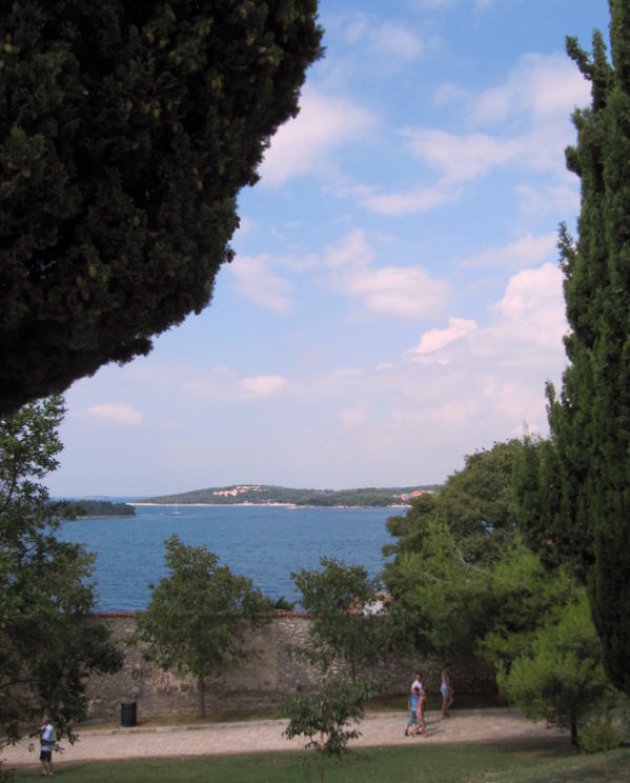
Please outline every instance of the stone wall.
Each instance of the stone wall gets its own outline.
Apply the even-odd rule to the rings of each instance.
[[[303,662],[290,656],[287,646],[303,644],[307,636],[310,622],[305,612],[278,612],[273,622],[253,634],[251,646],[260,653],[240,669],[209,683],[206,694],[206,711],[209,716],[248,710],[272,709],[294,693],[298,686],[305,690],[315,689],[319,678],[317,671]],[[196,716],[198,705],[197,679],[182,672],[164,671],[143,659],[141,650],[127,643],[135,627],[135,615],[131,613],[98,614],[98,620],[106,623],[124,654],[123,669],[115,675],[95,675],[88,682],[88,717],[94,720],[119,719],[123,702],[136,702],[139,719],[161,716]],[[396,656],[378,668],[388,679],[388,692],[406,694],[414,672],[418,665],[424,673],[428,687],[436,691],[439,687],[441,664],[436,661],[417,661]],[[460,693],[487,693],[495,690],[493,673],[487,668],[471,661],[453,662],[455,688]]]

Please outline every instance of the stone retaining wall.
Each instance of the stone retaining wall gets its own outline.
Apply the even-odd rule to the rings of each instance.
[[[252,647],[260,653],[240,669],[209,683],[206,694],[206,711],[209,716],[232,711],[272,708],[294,694],[299,686],[306,690],[315,689],[319,678],[317,671],[300,660],[290,657],[288,645],[302,645],[307,638],[310,620],[304,612],[278,612],[272,623],[255,632],[251,641]],[[143,719],[160,716],[195,716],[198,706],[197,684],[195,677],[176,671],[164,671],[143,659],[141,650],[127,643],[135,627],[135,615],[131,613],[99,614],[98,619],[110,628],[114,640],[124,652],[123,668],[115,675],[94,675],[88,682],[88,717],[95,720],[119,719],[121,712],[121,703],[136,702],[138,716]],[[419,665],[431,690],[439,689],[441,661],[416,661],[400,657],[389,660],[379,668],[389,682],[388,693],[407,693],[415,669]],[[473,662],[458,662],[453,660],[454,688],[460,693],[487,693],[496,690],[492,670]]]

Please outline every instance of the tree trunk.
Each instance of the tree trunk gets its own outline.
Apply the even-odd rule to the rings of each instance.
[[[205,685],[203,677],[198,677],[198,700],[199,716],[204,719],[206,715],[205,710]]]
[[[579,747],[578,730],[577,719],[574,717],[572,717],[570,723],[570,729],[571,743],[573,747]]]

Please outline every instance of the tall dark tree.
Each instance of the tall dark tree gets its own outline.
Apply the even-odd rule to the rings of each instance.
[[[91,616],[94,601],[93,588],[86,578],[90,576],[93,559],[81,546],[60,541],[55,534],[65,507],[51,502],[41,479],[57,466],[57,456],[62,447],[55,433],[63,414],[62,399],[52,398],[36,404],[27,405],[14,414],[0,418],[0,738],[0,742],[15,740],[28,722],[40,717],[44,708],[53,718],[59,735],[69,730],[71,722],[85,715],[85,678],[91,671],[112,672],[121,666],[121,656],[109,640],[108,629]]]
[[[566,351],[570,363],[564,375],[561,395],[556,399],[553,389],[549,389],[550,421],[558,490],[552,504],[557,512],[547,520],[550,544],[570,550],[572,541],[587,574],[593,619],[602,641],[606,669],[613,683],[630,695],[630,499],[630,37],[630,6],[626,0],[610,0],[611,24],[610,29],[611,61],[600,33],[594,34],[592,55],[582,50],[575,39],[567,39],[567,51],[591,85],[591,107],[574,113],[578,143],[567,150],[567,166],[581,179],[581,209],[576,243],[563,228],[560,244],[564,271],[567,314],[572,333],[566,338]]]
[[[263,153],[278,126],[298,111],[298,98],[307,67],[321,55],[316,0],[172,0],[167,4],[150,0],[21,0],[0,6],[0,357],[0,412],[8,412],[27,402],[65,389],[75,379],[95,372],[105,362],[123,363],[150,351],[152,337],[208,305],[218,267],[233,256],[228,242],[238,224],[235,199],[242,186],[255,184]]]

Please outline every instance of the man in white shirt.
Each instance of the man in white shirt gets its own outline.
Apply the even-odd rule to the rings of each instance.
[[[52,754],[55,740],[54,735],[54,728],[49,719],[47,714],[44,714],[39,728],[40,738],[40,759],[42,766],[42,776],[53,776]]]

